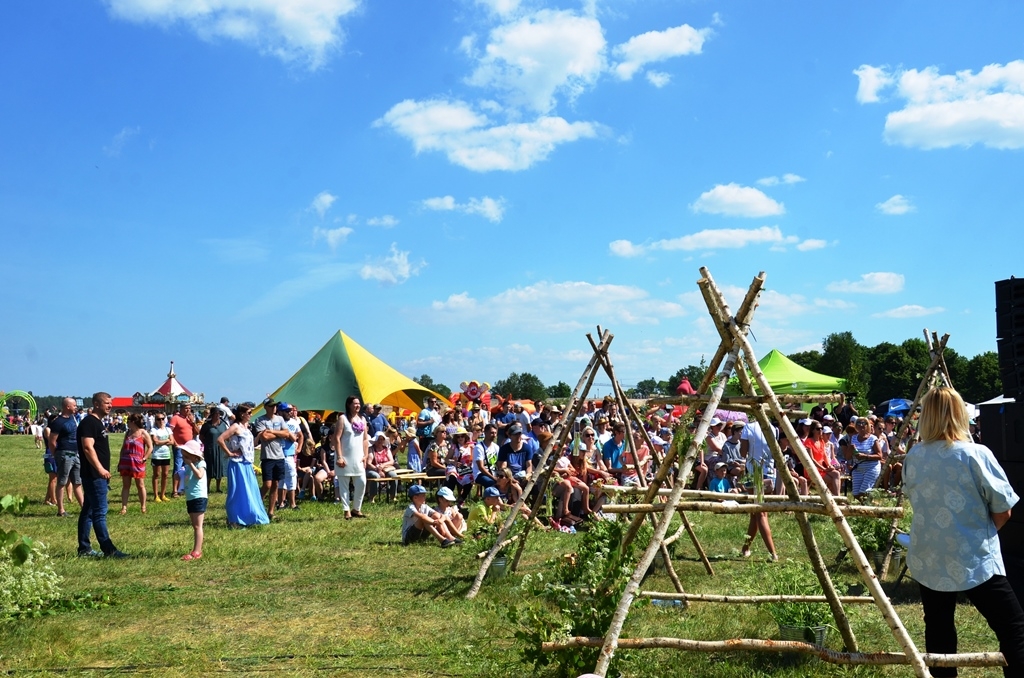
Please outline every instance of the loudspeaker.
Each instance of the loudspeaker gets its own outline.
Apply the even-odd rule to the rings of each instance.
[[[997,343],[999,363],[1001,370],[1015,369],[1019,366],[1024,366],[1024,332],[1011,338],[1003,338],[997,339]]]
[[[1009,475],[1010,471],[1007,467],[1007,462],[1024,463],[1024,412],[1024,405],[1015,402],[981,405],[980,410],[982,441],[993,453]],[[1019,485],[1010,480],[1019,495],[1024,496],[1024,468],[1022,468]]]
[[[1008,312],[1014,307],[1019,307],[1024,306],[1024,279],[1018,279],[1011,277],[1010,279],[995,282],[997,314]]]
[[[1024,337],[1024,305],[1007,307],[1010,310],[1000,310],[997,306],[997,321],[996,326],[997,332],[996,337],[1007,339],[1014,337]]]

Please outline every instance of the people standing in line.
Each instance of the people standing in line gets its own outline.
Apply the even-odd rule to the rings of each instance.
[[[171,429],[166,426],[166,414],[160,411],[154,418],[154,426],[150,431],[150,435],[153,442],[153,451],[151,457],[151,464],[153,468],[152,488],[153,492],[153,501],[157,503],[169,501],[166,492],[169,472],[171,467],[173,452],[173,435]],[[159,493],[158,490],[158,477],[159,479]]]
[[[345,519],[366,517],[361,510],[366,488],[365,471],[369,448],[369,439],[366,420],[359,413],[360,402],[358,396],[349,396],[345,403],[345,414],[339,417],[333,435],[334,448],[338,451],[337,472],[341,500]]]
[[[199,438],[203,446],[204,458],[206,465],[206,472],[207,484],[211,480],[216,480],[216,492],[221,493],[221,482],[225,474],[226,459],[217,443],[220,436],[230,426],[230,421],[234,419],[234,414],[230,420],[225,419],[220,406],[210,408],[210,414],[200,427]]]
[[[145,483],[147,461],[153,449],[152,439],[144,427],[144,419],[142,413],[133,413],[128,416],[127,421],[128,430],[124,437],[117,468],[122,480],[121,500],[122,506],[120,515],[125,515],[128,510],[128,502],[132,480],[134,480],[139,498],[142,514],[147,513],[147,497]]]
[[[62,518],[67,515],[65,507],[65,487],[70,483],[73,487],[74,494],[81,508],[84,500],[81,473],[81,462],[77,440],[77,430],[80,422],[76,415],[78,407],[75,398],[66,397],[62,401],[62,412],[52,423],[50,427],[49,445],[54,452],[54,459],[57,471],[57,493],[56,497],[57,515]]]
[[[182,446],[188,441],[193,439],[198,435],[200,428],[193,415],[190,403],[180,403],[176,414],[171,417],[169,424],[174,442],[174,470],[172,496],[177,497],[183,495],[184,471],[182,456]]]
[[[182,446],[183,456],[183,462],[186,466],[184,493],[186,500],[186,507],[194,533],[194,542],[192,551],[180,558],[184,561],[192,561],[201,559],[204,541],[204,519],[208,503],[208,488],[204,455],[199,441],[194,439],[187,442]]]
[[[263,482],[262,494],[264,500],[268,502],[268,515],[270,519],[274,518],[280,482],[285,478],[285,467],[283,441],[292,437],[291,433],[285,426],[283,418],[277,415],[278,402],[268,398],[263,402],[265,413],[257,419],[255,426],[257,440],[261,448],[261,467]]]
[[[268,524],[270,520],[264,508],[258,483],[253,466],[254,462],[254,439],[249,427],[252,408],[245,404],[235,407],[235,421],[217,440],[218,447],[226,454],[229,460],[227,467],[227,493],[225,508],[229,527],[242,527],[259,524]]]
[[[971,440],[966,407],[958,392],[948,386],[930,390],[923,398],[920,425],[921,442],[910,449],[904,461],[904,489],[914,511],[906,562],[919,584],[925,624],[925,641],[927,653],[950,654],[957,653],[957,633],[954,616],[959,591],[963,593],[985,618],[999,640],[999,648],[1005,659],[1004,676],[1024,676],[1024,611],[1007,579],[997,532],[1008,521],[1019,498],[990,449]],[[936,677],[957,676],[957,668],[931,667],[931,674]]]
[[[106,431],[102,419],[111,413],[112,397],[106,392],[96,392],[92,398],[92,409],[79,425],[77,431],[77,444],[82,462],[81,467],[83,494],[83,504],[78,523],[78,556],[83,557],[97,557],[101,555],[116,558],[128,557],[114,545],[109,535],[106,522],[110,472],[110,449]],[[102,554],[92,549],[90,535],[94,529]]]

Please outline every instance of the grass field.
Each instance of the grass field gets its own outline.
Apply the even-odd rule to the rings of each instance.
[[[0,670],[12,675],[139,673],[154,675],[255,674],[365,676],[542,676],[520,660],[512,630],[501,613],[501,606],[520,597],[516,576],[487,583],[475,601],[463,599],[476,571],[467,546],[443,551],[433,544],[403,548],[398,541],[402,504],[368,504],[369,520],[344,522],[338,505],[306,503],[267,527],[228,531],[225,525],[224,494],[211,493],[203,560],[190,564],[178,559],[191,548],[192,537],[183,500],[149,505],[148,515],[141,515],[134,493],[127,517],[119,515],[120,480],[115,475],[108,524],[116,545],[134,557],[121,561],[75,559],[77,504],[63,520],[42,502],[46,480],[39,453],[28,436],[0,436],[0,494],[22,494],[31,500],[25,514],[0,521],[46,543],[66,593],[110,597],[111,606],[0,623]],[[909,667],[847,668],[776,655],[732,653],[703,654],[640,650],[627,656],[620,669],[629,677],[717,676],[912,676]],[[695,604],[684,612],[641,604],[632,611],[622,637],[669,636],[714,640],[738,637],[777,638],[777,629],[768,613],[756,607]],[[688,542],[681,545],[675,566],[688,592],[736,593],[751,566],[738,555],[746,520],[741,516],[690,515],[717,573],[708,577]],[[864,651],[899,649],[874,606],[850,606],[851,623]],[[555,533],[534,533],[519,573],[543,572],[546,560],[572,551],[577,537]],[[973,608],[962,604],[957,611],[961,651],[995,650],[995,638]],[[923,647],[923,626],[915,584],[909,583],[896,594],[897,609],[916,642]],[[806,560],[794,520],[780,515],[771,522],[781,557]],[[833,562],[841,542],[825,519],[813,518],[813,525],[827,563]],[[857,578],[847,559],[835,573],[842,592]],[[655,575],[644,588],[672,590],[667,577]],[[996,676],[1000,670],[961,669],[961,676]],[[827,645],[840,649],[838,633],[831,631]],[[111,448],[117,451],[121,437],[112,437]],[[754,558],[766,553],[758,543]]]

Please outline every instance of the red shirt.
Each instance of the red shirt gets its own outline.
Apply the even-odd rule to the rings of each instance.
[[[819,466],[828,468],[828,460],[825,451],[825,441],[821,438],[816,442],[809,437],[802,441],[805,448],[811,455],[814,460]],[[805,477],[810,478],[809,470],[805,468]]]
[[[191,423],[186,419],[178,414],[174,414],[171,418],[170,423],[170,427],[172,431],[172,436],[175,443],[179,447],[183,445],[194,438],[194,429]]]

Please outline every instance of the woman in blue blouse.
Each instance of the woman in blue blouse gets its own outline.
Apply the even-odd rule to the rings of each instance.
[[[959,394],[950,387],[932,389],[923,399],[920,423],[921,443],[914,446],[906,456],[904,467],[905,491],[914,510],[907,566],[920,587],[925,624],[925,641],[927,653],[957,653],[957,636],[954,620],[957,592],[963,591],[994,631],[1007,664],[1004,676],[1024,676],[1024,612],[1006,578],[997,532],[1010,518],[1011,509],[1019,499],[989,448],[971,442],[966,408]],[[931,668],[932,676],[957,676],[956,668]]]

